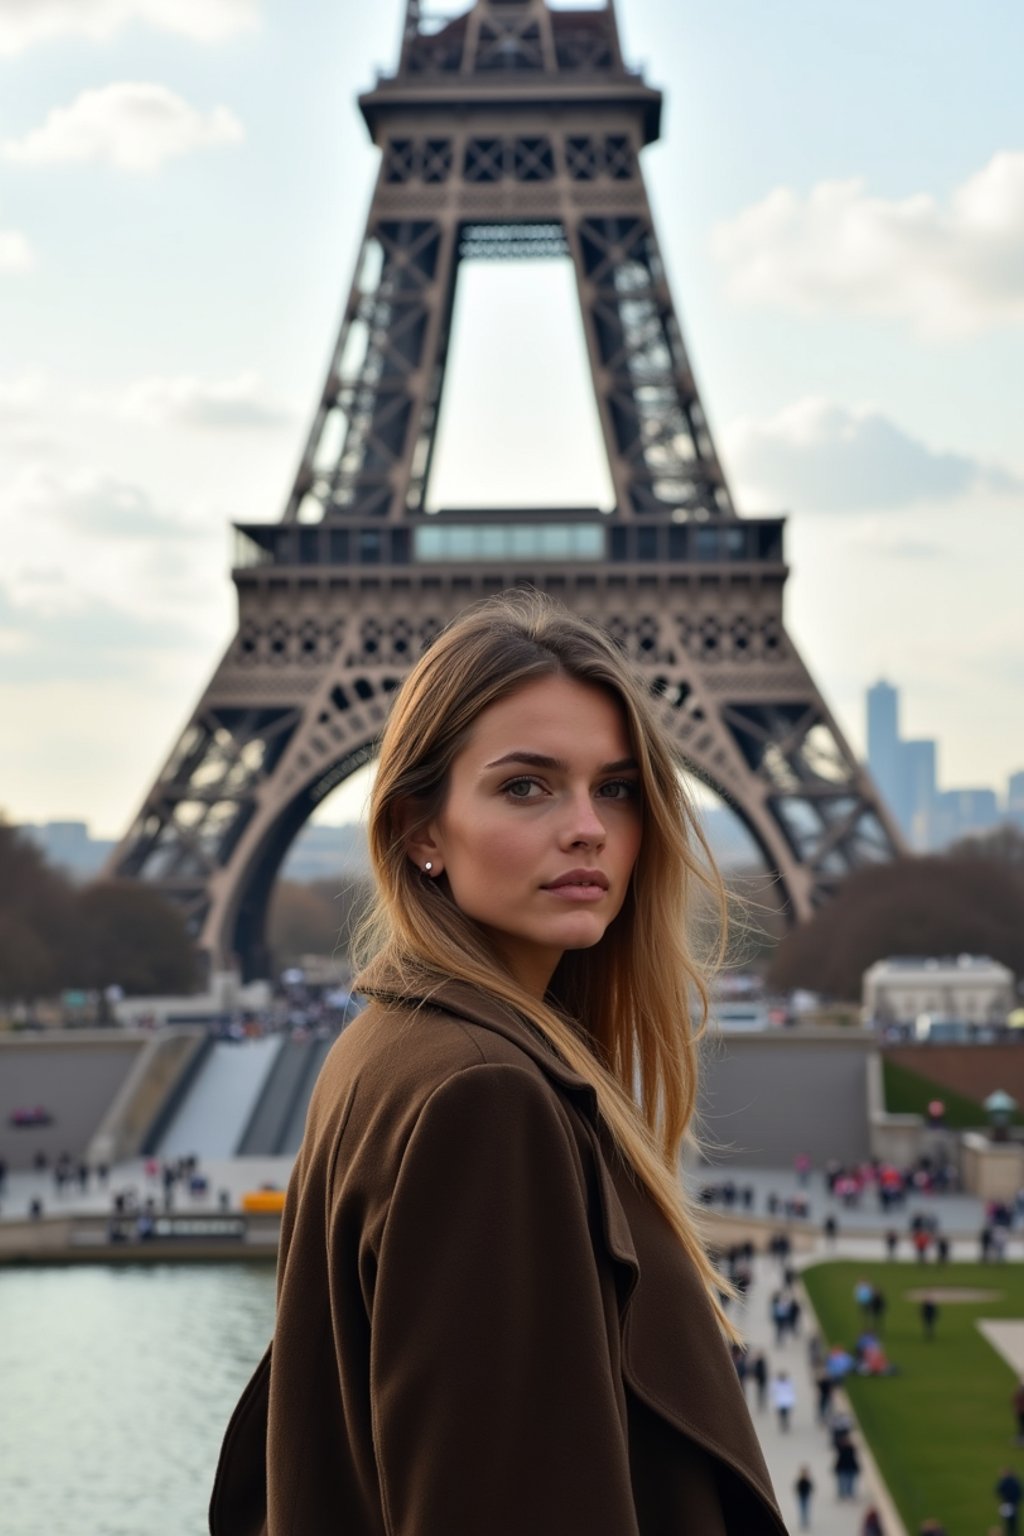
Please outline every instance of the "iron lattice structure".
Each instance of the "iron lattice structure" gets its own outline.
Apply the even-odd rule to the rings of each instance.
[[[479,0],[461,15],[437,18],[409,0],[399,68],[359,101],[382,160],[345,315],[290,498],[279,523],[235,525],[239,630],[111,864],[111,872],[152,882],[176,900],[215,966],[265,974],[267,902],[288,845],[325,796],[372,755],[393,691],[436,633],[471,600],[516,584],[529,583],[595,619],[616,637],[660,701],[665,721],[696,774],[736,810],[780,881],[793,919],[805,919],[852,869],[896,853],[900,837],[796,651],[783,623],[783,519],[738,517],[708,428],[667,281],[640,165],[641,150],[659,137],[662,96],[623,64],[615,10],[550,10],[544,0]],[[614,495],[614,509],[484,509],[428,512],[425,505],[461,262],[556,254],[571,260]]]

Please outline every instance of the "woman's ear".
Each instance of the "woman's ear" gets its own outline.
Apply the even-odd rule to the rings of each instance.
[[[406,801],[396,808],[396,817],[406,853],[412,863],[429,877],[436,878],[443,870],[443,857],[433,823],[424,824],[416,815],[417,807],[411,802]]]

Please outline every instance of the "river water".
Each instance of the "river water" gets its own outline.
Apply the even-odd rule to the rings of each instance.
[[[0,1530],[7,1536],[206,1536],[207,1508],[221,1438],[232,1408],[271,1336],[274,1311],[273,1264],[232,1264],[0,1269]]]

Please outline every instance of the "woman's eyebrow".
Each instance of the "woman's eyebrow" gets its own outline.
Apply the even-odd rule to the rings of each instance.
[[[541,754],[516,750],[486,765],[487,770],[515,763],[562,772],[569,772],[569,766],[565,761]],[[633,758],[626,758],[616,762],[605,764],[597,771],[602,774],[630,771],[635,771],[638,765]]]

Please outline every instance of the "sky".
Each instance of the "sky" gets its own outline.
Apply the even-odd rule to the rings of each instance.
[[[162,765],[235,628],[229,524],[281,516],[340,322],[378,165],[354,99],[397,60],[402,0],[0,0],[0,811],[13,821],[87,819],[96,835],[120,835]],[[1024,765],[1024,432],[1024,120],[1019,85],[1024,13],[1017,0],[984,0],[970,15],[954,0],[619,0],[625,53],[667,95],[662,139],[642,161],[679,315],[706,411],[741,512],[788,515],[786,624],[855,750],[864,752],[864,690],[881,675],[902,687],[904,735],[938,737],[941,787],[996,786]],[[556,263],[467,267],[461,280],[432,504],[601,504],[608,489],[569,271]],[[325,804],[328,821],[359,810],[344,789]]]

